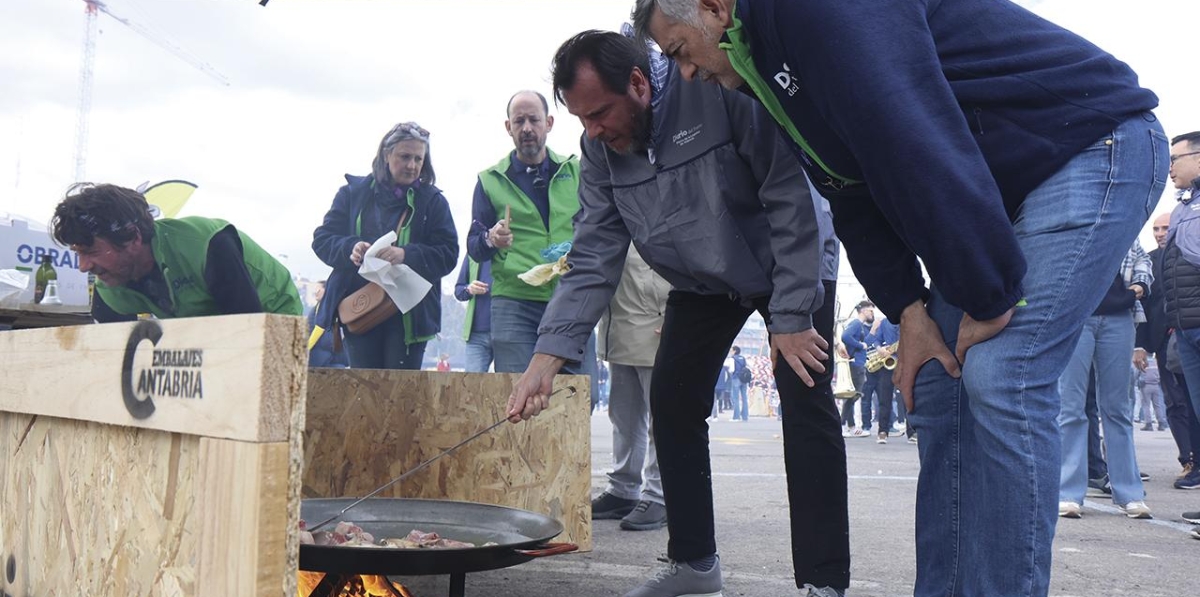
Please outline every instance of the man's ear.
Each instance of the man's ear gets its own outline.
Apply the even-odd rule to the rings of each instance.
[[[706,21],[712,19],[723,28],[727,28],[732,26],[732,8],[730,4],[727,0],[699,0],[699,10],[701,14],[701,18]]]
[[[511,121],[506,119],[504,125],[507,133],[511,136],[512,132],[511,123]]]
[[[635,96],[641,99],[649,99],[650,95],[650,83],[646,75],[638,67],[634,67],[631,72],[629,82],[630,86],[634,92]]]
[[[546,119],[547,126],[546,128],[548,133],[552,130],[554,122],[554,116],[547,114]]]

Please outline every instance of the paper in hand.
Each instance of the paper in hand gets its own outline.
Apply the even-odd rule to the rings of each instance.
[[[396,265],[375,256],[382,249],[393,244],[397,238],[396,232],[389,232],[378,240],[364,253],[363,262],[358,271],[362,277],[381,286],[396,305],[401,313],[406,313],[418,304],[428,293],[433,285],[405,264]]]

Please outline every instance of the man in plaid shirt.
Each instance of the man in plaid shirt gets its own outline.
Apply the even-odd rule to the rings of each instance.
[[[1078,519],[1082,514],[1081,506],[1087,489],[1087,444],[1088,422],[1084,407],[1089,378],[1095,373],[1097,403],[1105,434],[1106,450],[1113,499],[1118,508],[1130,518],[1151,518],[1150,510],[1143,500],[1145,493],[1136,461],[1133,439],[1133,426],[1129,405],[1131,361],[1134,349],[1135,324],[1146,321],[1139,299],[1148,295],[1153,278],[1150,256],[1135,242],[1127,253],[1100,305],[1086,321],[1080,338],[1060,381],[1062,404],[1059,423],[1063,446],[1061,473],[1059,516]]]

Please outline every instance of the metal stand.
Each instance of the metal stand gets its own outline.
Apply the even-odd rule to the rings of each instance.
[[[465,572],[458,572],[450,574],[449,593],[449,597],[465,597]]]

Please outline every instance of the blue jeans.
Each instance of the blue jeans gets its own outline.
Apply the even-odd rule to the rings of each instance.
[[[729,383],[730,389],[730,396],[732,407],[732,420],[741,420],[748,421],[748,384],[737,379],[731,379]]]
[[[1082,325],[1098,304],[1132,242],[1161,195],[1166,179],[1168,145],[1160,125],[1148,115],[1132,118],[1084,150],[1027,196],[1015,215],[1013,229],[1029,266],[1023,284],[1027,306],[1018,307],[1003,332],[969,349],[961,380],[951,378],[937,361],[927,362],[919,371],[909,424],[918,430],[920,463],[916,516],[917,565],[914,597],[1044,596],[1048,593],[1058,494],[1061,445],[1056,421],[1060,408],[1057,382],[1076,346]],[[947,303],[934,287],[927,309],[953,352],[963,311]]]
[[[491,303],[491,344],[495,361],[495,373],[524,373],[532,358],[538,337],[537,330],[548,303],[494,296]],[[588,337],[582,357],[578,362],[570,361],[561,370],[565,374],[591,375],[590,385],[592,409],[597,405],[599,392],[596,377],[595,333]]]
[[[482,331],[472,331],[465,345],[466,363],[465,371],[470,372],[487,372],[493,363],[493,353],[490,332]]]
[[[494,296],[491,302],[491,343],[495,360],[495,372],[500,373],[523,373],[532,358],[537,339],[537,330],[547,305],[545,302],[514,299]]]
[[[1084,324],[1082,333],[1060,381],[1061,411],[1058,419],[1062,443],[1062,455],[1059,500],[1082,504],[1087,490],[1089,422],[1085,410],[1089,380],[1095,372],[1096,401],[1104,433],[1105,452],[1114,503],[1121,505],[1144,499],[1145,495],[1136,460],[1133,439],[1132,406],[1128,399],[1130,376],[1129,364],[1132,356],[1135,331],[1132,314],[1127,312],[1120,314],[1089,317]]]

